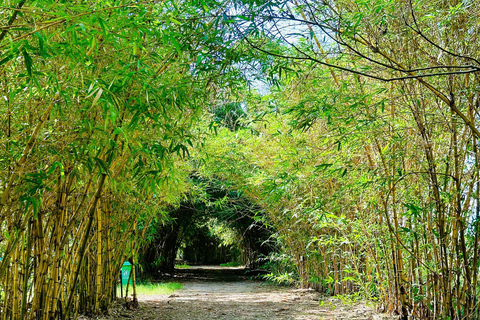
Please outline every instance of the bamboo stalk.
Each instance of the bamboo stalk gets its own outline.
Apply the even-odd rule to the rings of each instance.
[[[12,289],[13,293],[12,310],[12,319],[19,319],[20,314],[19,313],[19,288],[20,290],[19,281],[19,270],[20,250],[20,246],[17,246],[17,247],[14,253],[14,259],[12,264],[13,274],[13,282]]]
[[[23,280],[22,298],[21,307],[21,312],[20,319],[25,319],[26,313],[27,311],[28,281],[30,274],[30,256],[31,254],[33,241],[32,240],[33,236],[32,235],[32,226],[33,222],[29,221],[26,235],[27,239],[27,243],[24,251],[24,255]]]
[[[100,178],[94,200],[89,212],[89,219],[87,224],[85,233],[83,236],[80,247],[76,270],[74,276],[72,283],[70,284],[70,288],[68,297],[68,301],[65,308],[65,312],[63,320],[66,320],[68,316],[68,313],[72,304],[75,291],[76,283],[77,283],[83,258],[84,258],[85,251],[90,231],[95,215],[95,211],[102,192],[104,183],[106,179],[106,173],[103,173]]]
[[[96,281],[95,304],[94,308],[94,312],[98,312],[100,307],[100,297],[102,290],[103,269],[102,258],[102,215],[100,207],[98,204],[97,211],[97,249],[96,247],[97,253],[97,260]]]

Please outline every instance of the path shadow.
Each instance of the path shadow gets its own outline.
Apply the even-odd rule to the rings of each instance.
[[[232,267],[210,266],[192,266],[187,269],[175,269],[175,273],[171,276],[176,279],[184,281],[199,281],[222,282],[235,282],[251,280],[261,280],[261,275],[265,273],[263,270],[253,270],[242,267]]]

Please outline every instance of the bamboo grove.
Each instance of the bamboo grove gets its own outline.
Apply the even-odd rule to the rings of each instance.
[[[382,311],[424,319],[479,319],[480,168],[478,115],[480,6],[476,1],[304,0],[282,1],[12,1],[0,6],[0,172],[0,319],[70,319],[81,313],[96,313],[107,310],[114,298],[121,264],[128,259],[135,264],[148,239],[149,225],[169,220],[167,209],[179,204],[190,191],[189,175],[225,183],[261,210],[256,219],[272,231],[280,254],[269,257],[274,279],[293,281],[329,294],[367,297]],[[257,75],[266,83],[262,95],[248,89]],[[223,123],[216,121],[215,109],[232,106]]]
[[[335,295],[360,293],[376,300],[380,309],[399,314],[403,320],[410,316],[420,319],[476,319],[480,318],[479,253],[479,229],[478,78],[478,3],[472,1],[281,1],[274,4],[244,7],[236,22],[236,31],[243,33],[252,48],[277,59],[267,72],[273,75],[276,85],[263,97],[246,97],[252,107],[245,131],[232,133],[226,130],[218,137],[209,141],[203,154],[205,174],[233,181],[253,199],[262,204],[268,217],[258,217],[277,230],[277,240],[295,268],[295,275],[282,266],[283,273],[278,280],[296,276],[301,284]],[[270,115],[259,121],[257,117],[262,111]]]
[[[138,251],[145,242],[147,228],[152,220],[162,216],[166,206],[174,204],[188,187],[186,183],[188,148],[196,144],[194,124],[209,98],[208,83],[218,83],[217,69],[208,70],[199,65],[193,73],[192,63],[197,63],[199,54],[208,54],[217,41],[226,42],[212,32],[210,38],[205,37],[205,29],[211,27],[213,21],[192,20],[190,24],[180,23],[176,18],[177,3],[157,1],[22,1],[5,2],[1,9],[2,29],[0,37],[1,109],[0,291],[0,319],[68,319],[80,313],[95,313],[106,310],[116,294],[116,286],[121,265],[128,259],[135,264]],[[205,10],[191,7],[193,13]]]

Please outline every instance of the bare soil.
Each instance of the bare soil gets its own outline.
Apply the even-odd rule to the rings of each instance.
[[[397,319],[385,314],[380,314],[363,303],[346,303],[338,299],[323,296],[313,290],[297,289],[290,287],[277,286],[250,279],[241,268],[199,266],[184,270],[179,270],[174,281],[183,283],[184,289],[178,291],[171,295],[146,295],[138,297],[139,307],[133,310],[127,309],[122,302],[113,306],[108,315],[92,318],[80,317],[79,320],[116,320],[121,319],[150,320],[156,319],[169,320],[209,320],[213,319],[232,320],[255,320],[268,319],[291,320],[336,319],[374,320]]]

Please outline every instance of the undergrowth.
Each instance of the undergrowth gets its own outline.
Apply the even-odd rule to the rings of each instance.
[[[144,283],[138,283],[136,287],[137,293],[139,295],[171,295],[177,290],[183,289],[183,284],[175,282],[157,283],[146,282]],[[120,293],[120,286],[117,287],[117,292]],[[131,286],[129,289],[129,296],[132,292]],[[125,290],[125,288],[122,289]]]
[[[229,263],[224,263],[220,264],[220,266],[225,267],[237,267],[241,266],[241,263],[237,262],[227,262]]]

